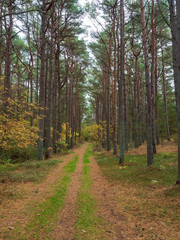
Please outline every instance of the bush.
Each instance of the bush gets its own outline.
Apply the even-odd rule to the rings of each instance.
[[[86,126],[82,131],[82,135],[85,141],[86,140],[90,140],[90,141],[95,143],[97,147],[98,146],[101,146],[103,144],[104,140],[106,137],[106,122],[101,122],[99,125],[95,124],[94,124],[90,126]]]
[[[61,140],[57,141],[57,151],[60,152],[68,152],[68,145],[65,141],[60,139]]]
[[[23,162],[27,160],[34,159],[38,158],[37,157],[37,148],[38,147],[29,145],[28,147],[23,149],[19,148],[14,148],[8,151],[6,150],[0,150],[0,162],[5,163],[10,163]]]
[[[5,111],[2,110],[0,114],[0,158],[4,161],[10,159],[13,161],[17,159],[26,160],[31,158],[35,156],[36,152],[35,148],[38,137],[37,133],[39,128],[35,127],[31,127],[29,119],[33,115],[33,103],[28,107],[29,111],[26,110],[24,101],[20,102],[19,100],[13,100],[9,98],[8,100],[8,104]]]

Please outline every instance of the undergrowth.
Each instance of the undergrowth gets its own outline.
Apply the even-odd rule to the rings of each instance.
[[[74,239],[88,239],[86,240],[95,239],[102,239],[104,228],[102,220],[98,215],[97,212],[97,208],[95,199],[91,192],[92,183],[93,183],[90,172],[90,160],[89,158],[91,154],[90,153],[91,149],[89,145],[84,155],[83,162],[84,164],[83,169],[82,184],[81,189],[78,195],[78,199],[77,206],[78,204],[77,216],[77,220],[75,228],[76,232],[76,238]]]
[[[109,182],[119,185],[123,192],[123,194],[120,194],[121,198],[120,203],[125,212],[129,211],[131,215],[132,214],[136,216],[142,216],[154,220],[155,217],[162,218],[165,223],[170,221],[174,224],[179,225],[180,211],[179,212],[180,206],[179,202],[180,194],[180,186],[175,185],[177,174],[177,154],[168,153],[158,154],[154,156],[154,166],[148,167],[146,162],[147,158],[146,155],[126,155],[124,164],[119,165],[118,162],[119,158],[111,156],[108,154],[99,153],[95,154],[98,164],[104,175],[105,175]],[[124,190],[126,193],[124,196]]]
[[[129,155],[125,156],[125,161],[122,165],[118,165],[119,158],[110,156],[105,154],[96,154],[96,157],[98,164],[101,168],[104,174],[105,174],[109,181],[123,181],[128,182],[132,184],[138,185],[149,186],[155,185],[159,186],[169,186],[173,185],[176,181],[177,165],[177,154],[159,154],[155,155],[154,159],[155,165],[147,168],[147,159],[146,155]]]
[[[49,171],[51,168],[56,166],[62,161],[58,160],[42,160],[38,161],[27,161],[23,163],[9,164],[1,164],[0,167],[0,181],[3,182],[11,181],[12,182],[40,182]]]

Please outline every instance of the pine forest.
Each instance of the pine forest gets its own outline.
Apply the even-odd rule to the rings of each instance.
[[[180,0],[174,0],[0,0],[0,239],[29,240],[41,239],[74,240],[122,239],[127,240],[180,240]]]

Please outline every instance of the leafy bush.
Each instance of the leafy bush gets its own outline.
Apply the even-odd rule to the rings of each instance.
[[[57,141],[57,151],[60,152],[67,152],[68,150],[68,145],[65,141],[60,139],[61,140]]]
[[[95,124],[94,124],[90,126],[86,126],[82,131],[82,135],[85,141],[90,140],[90,141],[95,143],[97,147],[98,146],[99,146],[103,144],[104,140],[106,137],[106,122],[101,122],[99,125]]]
[[[14,160],[19,158],[24,159],[30,159],[36,153],[35,148],[38,137],[37,133],[39,128],[30,126],[30,117],[33,116],[33,112],[37,110],[37,107],[31,103],[28,107],[23,99],[22,99],[21,103],[18,99],[13,100],[9,98],[5,111],[2,110],[0,116],[0,157],[3,161],[9,159]],[[29,109],[28,111],[25,109]]]

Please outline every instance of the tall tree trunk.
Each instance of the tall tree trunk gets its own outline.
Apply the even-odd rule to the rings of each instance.
[[[21,101],[21,78],[20,67],[18,59],[17,60],[17,66],[16,64],[18,73],[17,76],[18,74],[18,94],[17,92],[18,96],[18,100]]]
[[[167,105],[166,90],[165,77],[165,73],[164,58],[164,53],[162,45],[162,44],[161,42],[161,47],[162,63],[162,85],[163,101],[164,112],[165,118],[165,123],[167,138],[168,141],[170,141],[170,136],[169,123],[168,118]]]
[[[105,71],[104,67],[103,69],[102,67],[102,74],[103,74],[102,78],[102,82],[103,96],[102,95],[103,100],[101,101],[103,101],[102,105],[103,103],[102,116],[102,121],[105,122],[106,120],[106,112],[107,108],[105,107],[107,107],[106,103],[107,97],[106,99],[107,94],[106,89],[107,91],[106,87],[107,81],[106,77],[107,78]],[[106,148],[106,142],[107,144],[105,136],[106,130],[104,124],[103,125],[103,138],[102,147],[105,148]]]
[[[99,125],[100,120],[99,117],[100,119],[99,112],[100,107],[99,104],[99,94],[95,92],[95,96],[96,110],[96,124]]]
[[[134,104],[133,108],[134,118],[134,147],[137,148],[138,148],[139,144],[138,143],[138,134],[139,136],[138,127],[139,123],[138,122],[138,96],[137,98],[138,92],[137,87],[139,79],[139,75],[138,62],[138,57],[139,56],[135,55],[135,73],[136,77],[135,75],[134,88]]]
[[[66,142],[68,145],[68,149],[70,147],[69,144],[69,137],[68,133],[69,129],[69,121],[68,117],[69,113],[69,108],[68,93],[68,82],[67,80],[66,85],[65,97],[66,103]]]
[[[34,62],[31,46],[30,31],[29,23],[28,12],[27,14],[27,29],[28,39],[28,43],[30,55],[29,67],[30,71],[29,73],[30,81],[30,102],[32,105],[33,101],[33,74]],[[31,120],[30,124],[32,128],[33,125],[33,116],[31,116]],[[31,106],[31,111],[33,110]]]
[[[124,0],[120,0],[120,34],[121,38],[120,43],[120,71],[119,86],[118,84],[119,90],[119,119],[120,117],[119,122],[120,140],[120,153],[119,164],[123,163],[124,161],[124,87],[123,87],[125,75],[124,68],[125,63],[125,59],[124,55],[125,51],[124,32]]]
[[[152,49],[152,56],[151,73],[151,87],[152,105],[152,139],[153,153],[156,154],[156,150],[155,133],[155,29],[154,12],[154,0],[152,0],[151,15],[151,25],[152,37],[151,41]]]
[[[176,106],[177,115],[178,131],[178,165],[177,184],[180,184],[180,53],[179,55],[180,49],[180,1],[176,0],[176,9],[174,0],[168,0],[169,4],[170,18],[171,25],[172,41],[172,52],[173,58],[174,78],[175,86]]]
[[[166,128],[167,140],[170,141],[171,135],[170,137],[169,124],[168,117],[167,106],[166,91],[165,75],[164,60],[164,53],[163,48],[161,43],[161,48],[162,64],[162,85],[163,101],[164,110],[165,124]]]
[[[143,141],[143,137],[142,133],[143,127],[142,110],[143,110],[142,105],[142,92],[141,94],[142,88],[142,82],[144,80],[140,77],[139,76],[138,83],[138,117],[139,127],[138,132],[139,130],[139,134],[138,137],[139,135],[138,142],[139,146],[141,146]]]
[[[3,54],[3,41],[2,36],[3,32],[2,25],[2,18],[0,18],[0,95],[1,93],[2,78],[2,68]],[[2,13],[2,6],[0,6],[0,9]]]
[[[58,76],[58,124],[57,128],[59,136],[57,137],[60,138],[61,136],[62,129],[61,127],[61,123],[62,125],[61,120],[61,85],[60,70],[60,42],[59,44],[60,40],[58,40],[57,49],[59,57],[58,57],[57,61],[59,62],[57,62],[58,74],[57,72]]]
[[[117,69],[116,65],[117,57],[116,55],[117,51],[116,32],[116,11],[113,7],[113,32],[114,48],[114,78],[113,95],[113,154],[116,155],[117,153],[117,128],[116,124],[117,120],[117,98],[116,94],[117,84]]]
[[[75,146],[77,143],[77,127],[78,113],[77,104],[79,92],[78,91],[78,78],[76,75],[75,88],[75,92],[74,107],[74,134]]]
[[[5,54],[5,61],[4,84],[4,99],[5,111],[8,104],[8,98],[10,97],[11,87],[11,54],[12,44],[11,40],[12,36],[13,20],[12,16],[13,10],[13,1],[11,0],[9,0],[8,8],[9,18],[9,22],[7,27],[7,19],[5,18],[6,35],[6,39]]]
[[[53,137],[52,141],[53,145],[53,153],[57,153],[57,143],[56,145],[57,137],[57,89],[58,83],[57,85],[58,79],[58,62],[59,54],[56,48],[55,52],[56,50],[55,57],[55,64],[54,75],[53,92]]]
[[[46,45],[46,25],[47,21],[46,16],[46,0],[43,0],[42,9],[42,18],[41,27],[40,46],[41,65],[40,74],[40,82],[39,105],[40,106],[39,113],[39,118],[40,116],[39,123],[39,129],[38,148],[38,160],[42,160],[43,158],[43,147],[44,129],[44,114],[45,96],[45,69],[46,57],[45,53]]]
[[[73,130],[73,114],[74,110],[73,101],[73,93],[74,77],[74,60],[72,56],[72,60],[71,75],[70,79],[69,94],[69,120],[70,136],[71,134],[69,141],[70,139],[69,144],[70,148],[74,147],[73,146],[73,133],[74,135]]]
[[[46,158],[50,158],[50,154],[51,138],[51,120],[52,102],[52,92],[53,74],[53,27],[51,30],[51,37],[50,48],[49,65],[49,77],[48,81],[47,96],[47,104],[46,127],[46,131],[45,148],[45,154]],[[53,22],[50,23],[53,24]]]
[[[159,121],[158,106],[158,82],[157,67],[158,63],[157,54],[157,41],[155,41],[155,115],[156,129],[155,134],[156,132],[156,144],[159,145],[160,143],[159,128]]]
[[[39,89],[39,59],[38,54],[38,50],[37,48],[37,52],[36,67],[36,97],[35,95],[36,99],[36,103],[40,102],[39,101],[39,93],[38,95]],[[39,38],[38,34],[39,30],[38,25],[37,23],[36,36],[36,42],[38,43],[39,42]]]
[[[107,117],[106,115],[107,121],[106,125],[107,137],[107,151],[110,151],[111,150],[110,137],[110,87],[111,71],[111,56],[112,40],[112,33],[110,33],[109,50],[109,57],[108,61],[109,59],[108,68],[108,76],[107,89],[106,93],[107,91],[107,103],[106,101],[107,107],[107,112],[106,110]]]
[[[145,65],[145,72],[146,86],[147,104],[147,116],[148,114],[147,121],[147,165],[149,166],[153,164],[154,164],[153,156],[152,139],[152,110],[151,91],[151,83],[149,73],[149,65],[148,52],[147,37],[145,19],[145,9],[143,0],[140,0],[141,6],[141,22],[142,26],[143,44],[144,55]]]
[[[133,97],[133,91],[132,87],[133,88],[132,86],[131,73],[129,66],[127,70],[128,71],[127,76],[128,74],[129,84],[128,82],[129,87],[128,92],[129,97],[128,100],[128,105],[129,113],[128,111],[129,119],[129,130],[128,128],[129,132],[128,130],[129,136],[129,147],[132,148],[132,135],[133,119],[133,105],[134,107],[133,102],[134,104]]]
[[[128,151],[128,115],[127,111],[128,113],[127,106],[128,108],[127,101],[127,92],[126,83],[126,79],[124,75],[124,135],[125,147],[125,151]]]
[[[142,133],[143,131],[142,136],[142,140],[143,144],[146,138],[146,132],[147,134],[146,127],[146,110],[145,95],[145,85],[144,87],[145,83],[143,78],[142,81],[142,116],[143,126]]]

